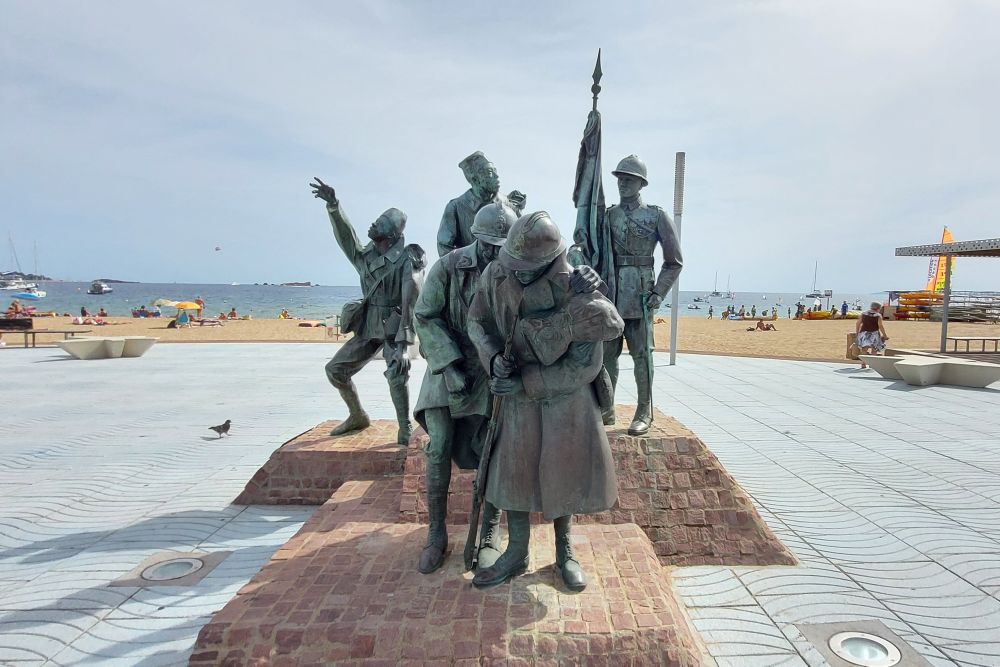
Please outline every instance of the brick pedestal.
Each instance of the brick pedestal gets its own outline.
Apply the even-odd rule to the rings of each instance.
[[[701,664],[701,648],[670,590],[669,573],[659,563],[644,532],[633,524],[580,526],[574,529],[574,549],[591,582],[586,591],[576,594],[566,591],[553,567],[554,548],[551,528],[533,526],[529,573],[487,592],[471,587],[471,575],[462,571],[460,552],[465,526],[452,527],[453,552],[442,569],[430,575],[420,575],[415,569],[424,538],[424,525],[398,522],[402,480],[397,478],[345,483],[311,519],[200,633],[189,664],[196,667],[211,665],[363,665],[432,664],[436,665],[621,664],[693,666]]]
[[[617,469],[619,499],[614,508],[602,514],[577,516],[577,523],[624,524],[633,522],[646,532],[662,565],[698,565],[713,564],[742,565],[795,564],[795,559],[769,529],[746,494],[709,449],[695,434],[673,419],[658,412],[647,436],[636,437],[626,434],[635,409],[631,406],[617,406],[617,425],[607,429]],[[405,463],[400,511],[400,521],[426,523],[425,459],[419,448],[410,448]],[[448,523],[466,524],[471,506],[471,492],[475,471],[461,471],[454,466],[449,495]],[[541,518],[533,515],[533,522]]]
[[[269,460],[250,480],[243,491],[235,500],[234,504],[289,504],[322,505],[345,481],[377,479],[389,475],[401,475],[407,449],[396,445],[397,421],[375,420],[370,427],[362,431],[333,438],[328,434],[340,421],[324,422],[285,443],[273,453]],[[419,430],[414,436],[417,441],[425,435]]]

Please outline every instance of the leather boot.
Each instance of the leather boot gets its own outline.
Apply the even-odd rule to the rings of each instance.
[[[650,379],[646,359],[636,358],[635,376],[638,398],[638,405],[632,422],[628,431],[629,435],[637,436],[646,434],[652,422],[651,395]]]
[[[479,588],[488,588],[502,584],[523,573],[527,570],[528,562],[528,547],[530,536],[529,512],[507,511],[508,529],[508,545],[506,549],[492,566],[478,571],[473,579],[473,585]]]
[[[556,565],[567,588],[574,591],[583,591],[586,586],[586,577],[574,555],[570,539],[570,528],[572,516],[568,515],[556,519],[554,523],[556,551]]]
[[[330,436],[338,436],[357,431],[362,430],[370,426],[370,420],[368,415],[363,409],[353,381],[349,381],[347,387],[339,388],[339,392],[349,410],[349,414],[347,418],[330,432]]]
[[[399,385],[390,385],[390,394],[395,410],[398,423],[397,444],[404,447],[408,446],[412,433],[412,428],[409,416],[409,393],[407,384],[401,384]]]
[[[501,511],[488,502],[484,502],[483,511],[483,516],[480,531],[481,538],[477,556],[477,572],[492,567],[501,555],[500,548],[501,543],[500,534],[500,527]]]
[[[439,569],[444,563],[448,550],[448,537],[446,521],[447,513],[447,499],[451,473],[451,461],[434,462],[427,460],[427,497],[429,524],[427,542],[420,555],[418,567],[419,572],[427,574]]]

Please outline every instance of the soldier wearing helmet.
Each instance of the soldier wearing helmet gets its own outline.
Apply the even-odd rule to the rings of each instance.
[[[476,239],[471,229],[477,211],[487,204],[495,202],[505,203],[519,215],[525,202],[525,194],[515,190],[505,197],[499,193],[500,181],[494,164],[479,150],[460,161],[459,165],[471,188],[458,197],[448,202],[440,223],[437,239],[438,251],[442,257],[453,250],[472,244]]]
[[[462,469],[476,469],[490,412],[488,379],[467,332],[467,315],[483,270],[495,259],[518,215],[504,202],[485,204],[475,215],[470,231],[475,239],[471,244],[445,254],[430,270],[415,308],[415,323],[422,354],[427,360],[427,368],[414,412],[417,420],[428,432],[426,483],[429,518],[428,540],[419,558],[418,571],[427,574],[443,566],[448,547],[447,500],[453,461]],[[492,565],[499,553],[500,540],[499,529],[500,512],[488,505],[484,511],[478,562],[482,566]]]
[[[615,304],[625,323],[624,336],[605,345],[605,366],[615,386],[618,378],[618,358],[622,352],[624,340],[633,359],[638,398],[637,409],[629,429],[630,435],[642,435],[648,431],[652,418],[651,386],[652,371],[650,342],[652,338],[652,318],[682,269],[682,258],[675,226],[665,211],[658,206],[644,204],[639,191],[648,184],[646,165],[637,155],[629,155],[621,160],[612,174],[617,177],[620,203],[607,208],[605,220],[612,244],[613,266],[603,278],[610,286],[608,296]],[[659,244],[663,255],[663,262],[654,280],[654,250]],[[614,424],[614,409],[605,412],[604,424]]]
[[[368,230],[369,244],[362,246],[354,229],[342,210],[334,189],[317,178],[311,185],[315,197],[325,200],[336,241],[359,274],[364,298],[345,306],[342,313],[342,331],[354,333],[326,366],[327,379],[340,393],[349,410],[349,416],[330,433],[335,436],[367,428],[371,423],[362,406],[352,379],[380,350],[388,364],[385,372],[398,422],[397,443],[406,446],[411,436],[408,383],[410,363],[408,347],[414,342],[413,312],[422,281],[426,255],[417,244],[406,245],[403,233],[407,215],[398,209],[390,208],[380,215]]]
[[[508,513],[508,546],[493,565],[479,570],[472,581],[478,588],[496,585],[524,572],[528,565],[529,512],[539,512],[554,524],[556,539],[556,565],[568,589],[583,590],[587,581],[570,543],[570,527],[573,514],[601,512],[611,507],[617,499],[615,467],[601,417],[602,409],[592,385],[602,375],[603,343],[620,337],[624,326],[612,303],[597,291],[578,292],[572,287],[573,274],[559,230],[545,211],[521,217],[510,231],[497,260],[485,269],[469,313],[468,330],[483,367],[489,369],[491,393],[504,397],[500,426],[488,469],[485,500]],[[503,355],[508,336],[512,344],[510,358]]]

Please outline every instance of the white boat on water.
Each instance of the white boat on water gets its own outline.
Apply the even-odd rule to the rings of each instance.
[[[10,279],[0,282],[0,290],[11,291],[27,291],[38,288],[36,283],[26,281],[20,278],[13,278],[15,279]]]
[[[113,288],[103,282],[99,281],[93,281],[89,289],[88,290],[88,294],[96,295],[100,295],[109,293],[113,292]]]

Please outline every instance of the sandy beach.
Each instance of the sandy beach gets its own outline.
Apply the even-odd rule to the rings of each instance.
[[[746,332],[755,322],[679,318],[678,351],[683,352],[835,361],[844,360],[847,333],[854,331],[855,320],[826,321],[776,320],[777,332]],[[151,319],[109,318],[107,326],[84,326],[71,324],[71,317],[35,319],[35,329],[91,329],[90,335],[115,336],[138,335],[159,337],[161,343],[198,342],[334,342],[345,340],[327,336],[326,327],[304,327],[299,320],[260,319],[226,321],[223,326],[197,326],[181,329],[166,329],[169,318]],[[889,321],[886,326],[891,346],[914,349],[938,349],[941,324],[933,322]],[[951,335],[999,335],[1000,326],[954,323],[948,328]],[[655,338],[657,350],[667,350],[669,343],[669,319],[665,318],[656,325]],[[22,347],[22,336],[17,333],[4,336],[8,349]],[[63,336],[39,334],[38,345],[51,345]]]

